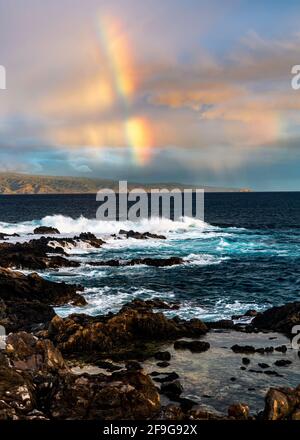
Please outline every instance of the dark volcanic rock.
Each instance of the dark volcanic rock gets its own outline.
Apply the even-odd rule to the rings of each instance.
[[[33,411],[36,405],[36,399],[34,387],[30,378],[25,375],[22,375],[15,370],[9,367],[8,363],[3,355],[0,354],[1,359],[0,360],[0,420],[12,420],[25,419],[30,412]]]
[[[270,366],[268,364],[264,363],[258,363],[258,366],[263,369],[269,368]]]
[[[104,369],[111,372],[118,371],[123,368],[121,366],[115,365],[112,363],[108,361],[100,360],[98,360],[94,362],[94,366],[95,365],[100,368]]]
[[[256,350],[255,349],[253,346],[241,346],[237,344],[235,344],[235,345],[231,347],[232,351],[236,353],[255,353]]]
[[[168,361],[171,359],[171,355],[170,352],[166,351],[161,351],[156,353],[155,352],[155,356],[154,354],[155,359],[163,361]]]
[[[265,401],[265,407],[263,417],[267,420],[300,420],[300,387],[299,385],[296,389],[288,388],[270,388],[266,396]]]
[[[263,354],[268,353],[270,353],[274,351],[274,348],[272,347],[266,347],[256,348],[252,346],[247,346],[249,345],[244,346],[236,344],[231,347],[231,348],[233,352],[238,353],[252,354],[257,353]]]
[[[119,233],[119,235],[125,235],[126,237],[126,238],[145,239],[153,238],[156,239],[165,239],[167,238],[163,235],[154,234],[149,232],[146,232],[142,233],[131,230],[129,231],[124,230],[120,230]]]
[[[180,406],[174,404],[170,404],[161,408],[161,410],[157,417],[158,420],[172,420],[181,421],[186,419],[186,414],[185,414]]]
[[[5,327],[7,333],[23,330],[31,330],[35,328],[39,325],[48,325],[55,315],[54,309],[49,304],[44,304],[36,300],[30,301],[4,301],[0,299],[0,325]]]
[[[284,367],[289,365],[293,362],[292,361],[285,359],[280,359],[282,360],[278,360],[274,362],[274,366],[275,365],[279,367]]]
[[[104,317],[96,317],[90,318],[85,315],[71,315],[70,317],[63,319],[57,316],[53,318],[48,331],[50,339],[54,341],[63,352],[70,352],[84,353],[99,352],[104,355],[104,354],[124,356],[128,356],[131,350],[135,350],[142,342],[153,341],[165,341],[177,339],[181,337],[197,337],[206,333],[207,327],[199,320],[186,321],[178,319],[169,319],[161,313],[155,313],[151,310],[140,308],[131,308],[127,304],[120,312],[115,315]]]
[[[263,374],[264,372],[260,370],[256,370],[251,368],[252,369],[247,370],[250,372],[259,374]]]
[[[27,334],[19,334],[11,341],[13,348],[8,343],[8,353],[15,367],[10,365],[4,355],[0,353],[0,420],[30,420],[34,419],[83,420],[147,419],[152,417],[160,410],[160,396],[151,378],[142,371],[123,371],[119,373],[114,373],[110,376],[100,374],[96,375],[76,375],[71,373],[65,368],[63,360],[58,352],[49,341],[38,341]]]
[[[41,323],[49,323],[55,315],[52,305],[59,305],[69,303],[80,305],[86,304],[85,299],[76,291],[83,289],[79,286],[67,285],[63,283],[56,283],[45,280],[36,274],[27,275],[7,269],[0,268],[0,325],[4,326],[7,332],[22,330],[29,330]]]
[[[60,305],[68,303],[79,304],[86,304],[86,303],[83,297],[76,292],[78,291],[83,291],[82,287],[78,285],[71,285],[63,283],[57,283],[45,280],[37,274],[34,273],[27,275],[7,269],[0,268],[0,299],[7,301],[31,301],[36,300],[45,304]]]
[[[149,376],[143,372],[140,365],[134,361],[127,363],[127,370],[109,375],[90,375],[86,374],[78,375],[71,373],[67,367],[61,354],[51,341],[44,339],[39,339],[28,333],[20,332],[21,333],[8,335],[6,349],[0,353],[0,420],[64,419],[81,420],[90,420],[141,419],[149,419],[160,410],[160,396],[154,384]]]
[[[228,409],[228,416],[235,419],[240,420],[247,420],[249,417],[249,406],[243,403],[239,403],[235,404],[232,404]]]
[[[74,247],[80,242],[84,242],[88,246],[99,248],[104,244],[103,240],[97,238],[92,234],[87,233],[74,238],[42,237],[38,239],[34,239],[23,243],[0,243],[0,266],[5,267],[37,270],[41,270],[49,268],[70,267],[79,267],[80,263],[65,258],[67,255],[65,248]],[[50,254],[61,254],[53,256]]]
[[[175,380],[175,381],[167,383],[163,383],[161,386],[161,393],[162,393],[170,397],[174,396],[178,396],[183,393],[183,388],[179,380]]]
[[[222,320],[211,322],[206,322],[206,325],[211,329],[234,329],[235,327],[233,320],[223,319]]]
[[[201,408],[196,408],[189,411],[187,415],[192,420],[228,420],[228,418],[224,416],[220,416],[220,415],[206,410],[206,409],[199,407]]]
[[[180,304],[177,302],[168,302],[168,303],[158,298],[154,298],[146,301],[137,299],[125,304],[123,307],[124,311],[127,307],[130,309],[134,309],[132,308],[143,310],[141,309],[148,310],[156,309],[167,310],[177,310],[180,308]]]
[[[14,237],[19,237],[19,234],[15,233],[14,234],[10,234],[2,232],[0,234],[0,240],[6,240],[7,238]]]
[[[175,265],[179,265],[184,263],[183,259],[179,257],[172,257],[168,258],[138,258],[127,261],[125,260],[122,261],[118,260],[94,261],[87,263],[92,266],[101,266],[122,267],[138,265],[144,265],[156,267],[166,267]]]
[[[24,243],[4,243],[0,244],[0,266],[7,268],[21,269],[42,270],[49,268],[70,267],[78,267],[80,264],[76,262],[59,255],[51,256],[47,255],[54,252],[63,254],[65,253],[62,247],[58,247],[54,248],[48,245],[49,239],[43,237],[38,240],[34,240]]]
[[[286,345],[280,345],[282,346],[275,347],[275,351],[281,352],[284,353],[288,350],[287,349]]]
[[[300,324],[300,302],[294,302],[278,307],[273,307],[265,311],[257,316],[253,319],[252,324],[256,329],[270,330],[284,333],[291,334],[292,326]]]
[[[127,361],[126,364],[126,369],[129,371],[139,371],[143,370],[143,369],[142,365],[139,362],[131,360],[132,361]]]
[[[53,227],[41,226],[34,229],[33,233],[36,234],[41,234],[39,235],[46,234],[60,234],[60,231],[57,229]]]
[[[85,375],[78,376],[67,374],[59,377],[51,398],[49,410],[51,417],[55,419],[82,420],[112,420],[147,419],[153,416],[160,408],[160,398],[155,386],[149,376],[140,371],[127,371],[114,373],[110,376],[98,375],[93,376]]]
[[[176,341],[174,344],[174,348],[177,350],[187,349],[191,351],[192,352],[198,353],[206,351],[210,348],[210,344],[208,342],[202,341],[189,341],[179,340],[181,341]]]
[[[6,340],[6,351],[10,359],[11,365],[18,370],[27,371],[35,371],[54,372],[66,369],[66,365],[62,356],[58,349],[54,347],[53,343],[48,340],[40,340],[29,333],[23,332],[15,333],[9,335]]]
[[[74,237],[74,241],[81,241],[85,242],[89,245],[95,248],[100,248],[105,242],[101,239],[98,238],[93,234],[89,232],[85,233],[82,233],[78,236]]]
[[[162,368],[166,368],[171,365],[170,364],[170,363],[166,361],[161,361],[163,362],[158,362],[157,365],[158,367]]]

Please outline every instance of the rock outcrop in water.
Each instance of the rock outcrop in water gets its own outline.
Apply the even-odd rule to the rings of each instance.
[[[104,243],[104,241],[89,233],[85,233],[73,238],[42,237],[38,239],[34,239],[23,243],[0,243],[0,267],[19,269],[42,270],[51,268],[70,267],[79,267],[80,263],[65,257],[69,256],[64,249],[73,248],[83,243],[86,247],[100,248]]]
[[[83,287],[79,285],[73,285],[62,283],[56,283],[44,279],[36,273],[25,275],[23,273],[14,271],[7,269],[0,268],[0,298],[5,301],[31,301],[36,300],[45,304],[58,305],[67,304],[65,303],[81,304],[85,303],[82,296],[77,293],[79,291],[83,291]]]
[[[60,232],[57,228],[44,226],[41,226],[34,229],[33,233],[37,235],[48,234],[60,234]]]
[[[8,238],[15,237],[19,237],[19,234],[16,233],[10,234],[2,232],[0,234],[0,240],[7,240]]]
[[[167,236],[152,233],[148,232],[144,232],[144,233],[131,230],[130,231],[122,230],[122,228],[119,232],[119,235],[123,235],[127,237],[125,238],[132,238],[140,240],[144,240],[152,238],[153,239],[161,239],[165,240]]]
[[[143,344],[147,342],[175,340],[182,337],[198,337],[207,333],[207,327],[201,320],[193,319],[189,321],[185,321],[178,318],[168,319],[163,313],[154,313],[150,307],[138,307],[135,302],[131,308],[129,304],[122,308],[119,313],[112,316],[108,316],[90,317],[86,315],[72,315],[64,319],[57,316],[53,318],[50,324],[47,335],[59,348],[63,353],[96,353],[114,358],[125,358],[130,357],[133,353],[138,357],[148,357]]]
[[[293,326],[300,325],[300,302],[295,302],[291,303],[288,303],[282,306],[277,307],[273,307],[259,314],[254,318],[252,322],[252,326],[258,329],[266,330],[270,330],[280,332],[287,334],[291,334]]]
[[[78,292],[84,290],[80,285],[68,285],[64,283],[56,283],[45,280],[35,273],[28,275],[13,271],[9,269],[0,268],[0,325],[2,325],[9,331],[16,331],[22,329],[28,329],[37,324],[48,322],[53,318],[55,314],[52,306],[70,303],[81,305],[87,304],[85,300]]]
[[[96,267],[102,266],[121,267],[140,265],[145,265],[155,267],[165,267],[183,264],[184,260],[179,257],[170,257],[168,258],[136,258],[128,261],[124,260],[118,260],[96,261],[91,261],[87,263],[90,265]]]

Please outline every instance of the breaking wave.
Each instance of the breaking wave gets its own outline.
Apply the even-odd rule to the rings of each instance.
[[[95,219],[89,219],[83,216],[76,219],[62,215],[52,215],[44,217],[40,220],[36,220],[19,223],[12,223],[0,222],[0,232],[4,232],[10,234],[16,233],[21,234],[31,234],[35,228],[39,226],[45,226],[57,228],[63,234],[78,234],[84,232],[90,232],[98,235],[113,234],[118,233],[120,229],[128,230],[133,229],[139,232],[168,233],[192,230],[204,231],[214,228],[207,223],[198,219],[185,217],[178,221],[174,221],[164,218],[160,218],[142,219],[136,222],[128,221],[118,222],[120,221],[102,221]]]

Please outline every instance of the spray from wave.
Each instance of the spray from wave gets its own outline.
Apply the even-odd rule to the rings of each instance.
[[[76,219],[62,215],[53,215],[44,217],[40,220],[34,220],[29,222],[17,223],[10,223],[0,222],[0,230],[9,234],[17,233],[22,235],[32,233],[35,228],[39,226],[44,226],[57,228],[63,234],[78,234],[84,232],[90,232],[97,235],[114,234],[118,233],[120,229],[130,230],[132,229],[139,232],[145,232],[160,233],[185,232],[191,230],[203,231],[212,229],[212,226],[198,219],[185,217],[178,221],[174,221],[164,218],[160,218],[142,219],[138,222],[126,221],[121,222],[117,221],[100,221],[96,219],[89,219],[83,216]]]

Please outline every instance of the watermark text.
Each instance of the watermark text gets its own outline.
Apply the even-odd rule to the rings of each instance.
[[[118,191],[109,188],[98,190],[96,200],[102,203],[97,210],[96,217],[98,220],[113,221],[134,221],[142,219],[159,218],[164,218],[176,221],[184,217],[195,218],[204,221],[204,189],[182,189],[176,188],[172,189],[162,188],[163,189],[155,188],[146,191],[144,188],[138,188],[128,189],[127,181],[120,181]]]
[[[2,65],[0,65],[0,90],[6,90],[6,70],[4,66]]]

